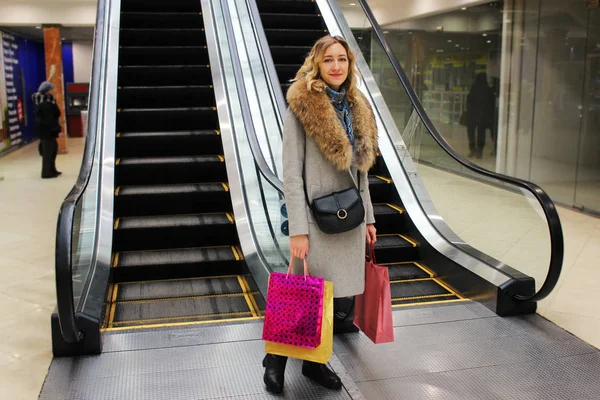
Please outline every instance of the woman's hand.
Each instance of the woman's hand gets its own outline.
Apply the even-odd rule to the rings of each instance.
[[[376,233],[376,229],[374,225],[375,224],[367,224],[366,229],[366,239],[370,244],[374,244],[377,240]]]
[[[292,257],[296,257],[300,259],[304,259],[308,254],[309,248],[309,244],[308,235],[295,235],[290,238],[290,252]]]

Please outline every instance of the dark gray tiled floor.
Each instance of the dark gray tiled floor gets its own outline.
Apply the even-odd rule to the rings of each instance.
[[[374,345],[363,334],[349,334],[336,337],[332,367],[341,373],[347,390],[336,392],[320,388],[301,375],[299,360],[290,360],[286,376],[285,399],[440,399],[445,400],[464,399],[600,399],[600,351],[536,315],[500,318],[478,303],[465,303],[401,309],[394,312],[395,343]],[[54,359],[40,398],[47,399],[262,399],[275,398],[264,391],[261,362],[264,352],[261,323],[237,324],[189,327],[113,333],[105,335],[104,353],[99,356]]]

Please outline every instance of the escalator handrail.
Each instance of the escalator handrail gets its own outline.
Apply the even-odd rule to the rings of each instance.
[[[561,223],[556,207],[546,192],[534,183],[490,171],[475,164],[459,155],[444,139],[428,116],[409,80],[392,50],[366,0],[359,0],[361,5],[398,77],[407,93],[413,106],[417,112],[429,133],[448,155],[460,164],[470,170],[487,177],[511,184],[532,193],[542,208],[548,223],[551,243],[551,257],[547,277],[539,291],[531,296],[516,295],[515,299],[522,301],[540,301],[549,295],[556,285],[561,273],[564,255],[564,241]]]
[[[242,116],[252,155],[261,175],[278,191],[281,197],[284,197],[283,187],[283,183],[271,170],[261,150],[252,119],[246,90],[242,79],[236,79],[237,82],[236,87],[238,91],[242,110]],[[243,77],[242,68],[233,39],[235,36],[230,23],[225,23],[227,34],[229,38],[228,41],[229,50],[231,54],[235,77],[237,78]],[[223,1],[222,6],[226,21],[231,21],[231,16],[227,0]]]
[[[87,187],[90,179],[93,165],[98,131],[96,126],[99,116],[99,104],[101,100],[102,72],[105,67],[107,37],[109,29],[106,25],[105,11],[110,9],[108,3],[112,0],[98,0],[95,32],[88,114],[88,124],[82,164],[75,184],[61,205],[58,218],[55,253],[55,275],[58,315],[61,332],[64,340],[68,343],[76,343],[81,341],[83,334],[77,327],[75,313],[73,283],[72,236],[75,210]]]

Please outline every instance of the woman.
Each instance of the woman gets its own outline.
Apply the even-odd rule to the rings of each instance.
[[[493,127],[495,108],[495,96],[487,81],[487,75],[483,73],[476,74],[476,79],[467,97],[467,126],[469,145],[469,153],[468,157],[475,157],[481,160],[486,138],[486,129],[491,129],[493,134]]]
[[[305,257],[313,275],[323,277],[334,284],[334,297],[338,299],[364,293],[365,239],[373,244],[376,240],[375,221],[368,186],[368,171],[375,162],[377,150],[377,127],[373,113],[367,100],[356,87],[358,77],[355,71],[355,57],[345,40],[340,37],[325,36],[317,41],[295,77],[287,95],[289,106],[284,125],[283,144],[283,167],[284,189],[289,220],[290,252],[294,260],[294,271],[302,271],[302,261]],[[319,230],[305,197],[304,186],[310,200],[355,186],[359,186],[365,210],[365,221],[358,227],[350,231],[338,234],[326,234]],[[268,391],[279,393],[283,390],[286,357],[267,354],[263,363],[266,367],[264,379]],[[325,365],[303,361],[302,373],[324,387],[338,390],[342,386],[339,377]],[[360,182],[356,182],[358,170]]]
[[[59,122],[60,112],[54,98],[50,92],[54,86],[49,82],[42,82],[37,93],[34,93],[32,97],[35,105],[34,133],[40,140],[39,150],[42,156],[42,172],[41,177],[44,179],[56,177],[62,173],[56,170],[55,164],[58,148],[57,139],[61,130]]]

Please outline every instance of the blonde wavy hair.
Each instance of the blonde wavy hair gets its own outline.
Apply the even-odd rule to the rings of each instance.
[[[295,77],[291,80],[292,82],[301,81],[305,82],[308,90],[322,91],[325,83],[321,78],[319,64],[323,61],[325,52],[330,46],[339,43],[345,48],[348,58],[349,64],[347,80],[342,85],[346,91],[348,101],[353,105],[357,92],[357,82],[360,77],[360,73],[355,68],[356,62],[356,58],[347,41],[342,36],[332,36],[328,35],[321,38],[315,43]]]

